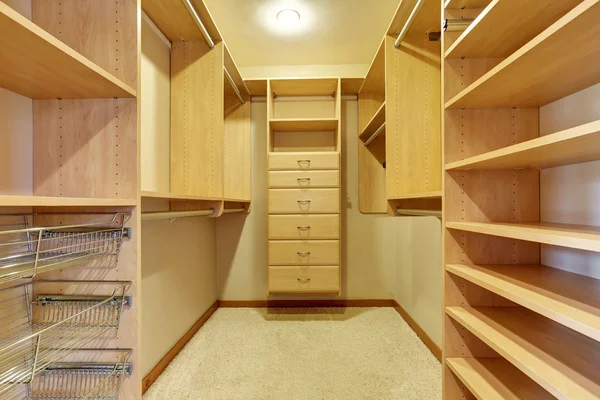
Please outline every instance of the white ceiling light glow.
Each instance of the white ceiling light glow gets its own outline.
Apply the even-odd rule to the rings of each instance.
[[[262,0],[263,4],[258,11],[257,16],[264,27],[273,34],[277,36],[300,36],[308,32],[313,28],[315,16],[308,0]]]
[[[279,23],[287,26],[297,24],[300,20],[300,15],[298,11],[291,9],[285,9],[278,12],[276,17]]]

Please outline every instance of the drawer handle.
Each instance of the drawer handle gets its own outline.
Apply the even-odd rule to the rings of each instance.
[[[300,230],[307,230],[311,228],[311,226],[310,225],[307,225],[303,226],[298,226],[296,227]]]
[[[308,160],[304,159],[306,160],[297,160],[298,164],[306,164],[310,165],[311,161],[312,160]]]
[[[298,200],[296,201],[300,204],[310,204],[311,200]]]
[[[309,177],[306,177],[302,178],[297,178],[298,182],[310,182],[311,178]]]
[[[312,253],[309,251],[305,251],[303,252],[298,252],[296,253],[300,256],[308,256]]]
[[[307,283],[312,279],[310,278],[297,278],[297,280],[301,283]]]

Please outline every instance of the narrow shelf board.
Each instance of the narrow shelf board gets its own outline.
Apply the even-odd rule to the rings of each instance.
[[[129,98],[136,97],[136,91],[50,34],[39,27],[4,3],[0,1],[0,51],[2,58],[0,65],[0,87],[20,94],[33,99],[80,98],[105,98],[122,97]]]
[[[432,191],[430,192],[425,192],[404,196],[391,197],[387,199],[390,200],[398,200],[419,199],[434,199],[441,198],[442,196],[442,191]]]
[[[525,44],[581,2],[581,0],[541,0],[525,2],[518,0],[493,0],[468,27],[445,53],[445,58],[506,58]]]
[[[503,358],[448,358],[444,361],[449,368],[461,381],[478,400],[555,400],[557,399]]]
[[[249,91],[252,96],[267,96],[267,79],[247,79],[249,80],[244,80],[244,82]]]
[[[547,104],[600,82],[600,71],[597,67],[600,63],[600,41],[596,40],[600,33],[600,3],[596,0],[585,0],[580,4],[540,34],[450,100],[445,103],[445,108],[486,108],[539,107]]]
[[[600,397],[600,371],[597,367],[597,362],[600,358],[600,343],[527,310],[517,307],[446,307],[447,314],[549,392],[559,399],[596,400]]]
[[[205,41],[204,37],[184,4],[182,0],[142,0],[142,9],[165,35],[171,41],[178,41],[182,40],[191,41]],[[203,0],[192,0],[191,2],[209,34],[215,43],[222,41],[222,37],[210,13]]]
[[[385,113],[385,101],[375,113],[371,119],[367,124],[363,130],[359,135],[359,137],[366,140],[377,131],[386,120]]]
[[[222,199],[226,202],[244,203],[251,203],[251,200],[247,199],[243,199],[227,198]]]
[[[592,161],[600,160],[600,119],[586,124],[493,151],[459,161],[447,164],[445,170],[491,169],[520,169],[527,168],[540,169]]]
[[[297,132],[308,131],[315,132],[334,131],[337,129],[339,121],[335,118],[323,118],[321,119],[270,119],[270,127],[276,132]]]
[[[452,264],[446,266],[446,271],[465,279],[559,323],[596,340],[600,342],[600,280],[554,268],[538,265],[470,265]]]
[[[486,7],[492,0],[447,0],[444,4],[444,9],[480,9]]]
[[[231,53],[226,44],[224,44],[224,66],[227,70],[231,76],[235,83],[238,89],[244,97],[249,96],[250,92],[245,83],[237,65]],[[228,79],[224,78],[224,80],[228,82]]]
[[[338,82],[339,78],[278,78],[270,80],[271,90],[276,96],[332,96],[338,91]]]
[[[222,198],[217,198],[205,197],[189,195],[179,194],[161,192],[145,191],[141,191],[141,197],[143,198],[166,199],[170,200],[197,201],[222,201]]]
[[[63,197],[35,196],[26,196],[0,195],[0,207],[17,207],[21,206],[42,207],[101,207],[121,207],[119,206],[129,207],[138,205],[136,199],[99,198],[85,198]]]
[[[507,223],[491,222],[487,223],[481,222],[446,222],[447,228],[515,239],[571,248],[600,252],[600,227],[583,225],[558,224],[554,223]]]
[[[341,78],[341,86],[342,94],[346,94],[355,95],[357,94],[364,80],[364,77],[347,77],[345,78]]]
[[[426,31],[440,31],[441,27],[441,22],[440,18],[441,12],[441,0],[425,0],[415,19],[409,29],[408,34],[425,34]],[[418,0],[405,0],[401,1],[387,30],[387,35],[396,38],[406,23],[413,10]]]

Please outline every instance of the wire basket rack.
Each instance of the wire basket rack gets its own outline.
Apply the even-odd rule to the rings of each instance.
[[[30,215],[17,215],[3,216],[9,223],[0,224],[0,284],[19,279],[28,278],[33,278],[40,273],[81,264],[106,257],[115,257],[119,254],[124,237],[131,237],[131,230],[124,226],[128,213],[115,213],[111,220],[64,226],[40,227],[30,227]],[[8,229],[16,226],[22,227],[19,229]]]
[[[131,304],[131,298],[125,294],[131,282],[109,282],[114,287],[111,294],[103,296],[61,295],[39,295],[32,301],[33,283],[23,284],[0,290],[0,399],[44,398],[63,399],[94,398],[118,398],[116,397],[86,397],[82,395],[66,394],[61,397],[55,393],[50,397],[39,397],[49,395],[47,389],[50,381],[56,382],[63,380],[70,383],[54,387],[55,392],[62,390],[76,393],[96,387],[98,392],[106,393],[107,387],[115,388],[115,378],[122,369],[117,368],[120,363],[113,363],[113,372],[108,366],[102,371],[98,368],[79,368],[78,373],[83,375],[75,380],[76,372],[72,362],[67,369],[61,363],[109,332],[118,328],[125,308]],[[107,282],[81,281],[56,281],[60,283],[75,284],[79,283],[88,285],[96,283],[105,285]],[[29,397],[23,397],[24,386],[28,388]],[[55,377],[47,378],[54,372]],[[89,378],[95,372],[94,379]]]

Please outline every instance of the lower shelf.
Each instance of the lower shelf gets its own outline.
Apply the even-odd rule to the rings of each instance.
[[[24,196],[0,195],[0,207],[86,207],[134,207],[138,204],[136,199],[98,198],[86,198],[64,197],[34,196]]]
[[[340,291],[340,266],[268,266],[268,287],[269,293],[333,293],[338,294]]]

